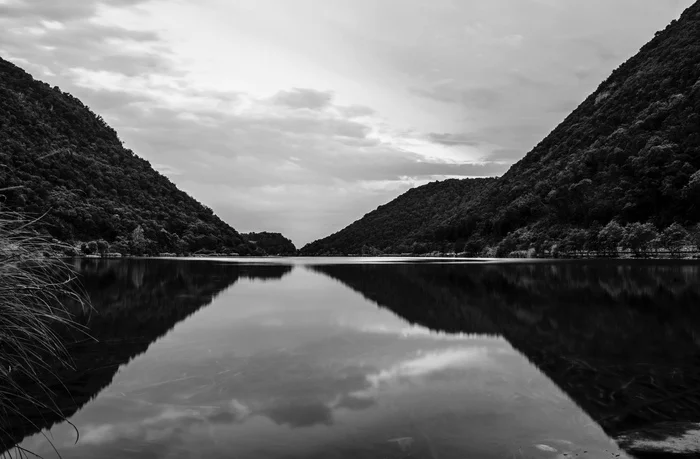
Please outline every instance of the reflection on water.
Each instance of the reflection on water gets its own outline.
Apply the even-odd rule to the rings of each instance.
[[[699,264],[602,261],[598,262],[489,264],[483,265],[319,266],[315,269],[341,281],[370,299],[414,322],[436,330],[480,332],[486,330],[500,335],[531,360],[590,414],[611,434],[659,421],[700,420],[700,307],[700,268]]]
[[[204,261],[140,260],[106,261],[81,261],[86,285],[98,310],[82,319],[99,343],[74,338],[75,369],[61,373],[68,395],[64,410],[80,433],[79,442],[70,424],[56,424],[51,430],[53,444],[65,458],[157,457],[268,458],[291,457],[441,457],[614,457],[621,452],[600,426],[615,434],[615,429],[656,415],[691,416],[686,397],[676,398],[669,408],[641,404],[661,388],[672,393],[676,386],[696,382],[697,373],[682,363],[697,356],[698,303],[697,265],[542,264],[400,264],[298,266],[250,265]],[[25,439],[23,446],[46,457],[55,456],[45,438],[38,433]],[[667,378],[659,365],[680,367],[680,373]],[[37,432],[25,426],[15,436]],[[653,384],[643,378],[650,374],[658,377]]]
[[[58,420],[71,415],[109,384],[120,366],[147,350],[150,344],[170,330],[173,326],[213,300],[215,296],[241,278],[278,279],[292,270],[290,266],[244,266],[216,263],[204,265],[188,262],[133,260],[126,261],[114,260],[84,259],[74,261],[75,268],[81,272],[82,282],[94,305],[94,310],[86,313],[77,308],[75,319],[85,329],[57,330],[68,348],[72,360],[69,366],[56,367],[54,373],[41,375],[42,387],[28,381],[24,386],[32,399],[4,400],[24,415],[22,420],[0,416],[0,451],[22,439],[25,435],[50,426]],[[46,406],[48,409],[37,409],[37,405]]]

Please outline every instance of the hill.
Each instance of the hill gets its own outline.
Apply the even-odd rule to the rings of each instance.
[[[0,188],[5,198],[2,210],[20,212],[43,217],[38,223],[39,230],[63,241],[96,241],[85,246],[85,251],[107,250],[130,253],[189,252],[235,252],[243,255],[263,252],[256,246],[247,242],[237,231],[217,217],[211,210],[177,188],[170,180],[153,169],[149,163],[124,147],[116,132],[79,100],[71,95],[38,80],[13,64],[0,58]],[[97,240],[103,240],[113,247],[107,248],[103,242],[98,245]]]
[[[700,220],[700,60],[700,5],[694,4],[643,47],[636,55],[619,67],[551,133],[503,176],[482,192],[464,196],[458,205],[435,214],[429,223],[407,227],[402,234],[402,243],[422,242],[433,248],[448,246],[459,253],[466,248],[468,252],[506,255],[512,251],[533,249],[537,252],[592,250],[615,250],[621,244],[636,250],[654,243],[670,250],[689,243],[689,233]],[[346,252],[351,248],[337,234],[312,244],[309,250],[319,246]],[[390,231],[388,227],[375,224],[373,231],[380,234]]]
[[[411,189],[394,200],[367,214],[344,229],[325,238],[311,243],[301,249],[302,253],[308,255],[339,254],[375,254],[380,252],[387,253],[423,253],[428,250],[427,245],[422,243],[421,234],[430,231],[436,220],[455,212],[463,201],[471,199],[495,183],[495,179],[484,178],[480,179],[452,179],[434,182]]]
[[[250,233],[241,233],[245,240],[253,244],[257,247],[265,251],[269,255],[294,255],[297,253],[297,249],[291,240],[285,237],[281,233],[261,232],[258,233],[252,232]]]

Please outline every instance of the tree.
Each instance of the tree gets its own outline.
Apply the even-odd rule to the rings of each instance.
[[[109,245],[105,240],[101,239],[96,242],[97,247],[97,251],[99,252],[101,256],[105,256],[109,251]]]
[[[684,227],[677,223],[673,223],[662,232],[660,236],[660,244],[664,247],[668,249],[672,257],[679,257],[681,250],[686,243],[687,245],[690,236],[688,232]]]
[[[92,246],[88,243],[82,243],[80,247],[81,252],[85,255],[90,255],[94,253],[96,249],[96,245],[95,247]]]
[[[122,236],[118,236],[116,240],[111,244],[111,251],[122,254],[128,254],[130,251],[130,241],[126,237]]]
[[[599,234],[600,248],[606,253],[610,255],[616,255],[619,247],[625,236],[625,230],[620,224],[613,220],[600,230]]]
[[[695,247],[695,250],[700,251],[700,222],[693,227],[693,228],[691,232],[691,239]]]
[[[485,245],[484,240],[473,238],[467,241],[463,247],[463,252],[470,256],[477,256],[483,249]]]
[[[142,255],[146,248],[147,241],[144,234],[144,231],[141,225],[138,225],[133,231],[131,235],[131,249],[134,255]]]
[[[566,236],[558,247],[561,252],[571,254],[581,251],[584,247],[588,235],[586,230],[578,228],[573,228],[567,232]]]
[[[658,232],[655,226],[650,223],[641,224],[637,222],[628,224],[625,229],[625,236],[622,241],[623,248],[631,249],[634,252],[635,256],[640,256],[646,254],[652,241],[654,241],[658,236]]]
[[[517,249],[517,239],[515,235],[511,232],[503,239],[499,243],[496,248],[496,257],[501,258],[508,257],[511,253]]]

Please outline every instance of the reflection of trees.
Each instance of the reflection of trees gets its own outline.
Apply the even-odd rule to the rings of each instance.
[[[687,264],[591,262],[587,263],[477,264],[329,265],[312,268],[341,281],[370,299],[411,321],[436,330],[502,334],[580,404],[610,433],[649,422],[665,420],[700,420],[700,373],[700,299],[699,266]]]
[[[202,307],[208,305],[218,294],[241,278],[268,280],[279,279],[292,270],[292,266],[274,265],[247,265],[201,261],[84,259],[74,261],[74,266],[81,274],[82,283],[93,304],[93,311],[74,310],[75,319],[85,330],[57,330],[67,347],[72,360],[72,368],[57,367],[54,374],[43,375],[44,388],[26,385],[27,395],[37,400],[11,400],[27,418],[21,420],[0,418],[0,452],[27,436],[70,416],[108,385],[120,366],[147,350],[150,344],[173,328],[178,323]],[[40,404],[48,405],[47,409],[36,408]]]

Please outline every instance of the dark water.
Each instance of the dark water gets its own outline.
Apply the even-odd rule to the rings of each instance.
[[[700,420],[700,370],[700,267],[696,264],[627,262],[476,264],[434,263],[332,263],[328,259],[252,264],[199,260],[77,260],[96,310],[79,318],[98,342],[70,335],[74,367],[59,373],[60,383],[52,385],[61,408],[81,435],[68,423],[58,423],[38,435],[37,427],[49,428],[57,419],[46,413],[29,415],[36,427],[17,421],[14,437],[28,435],[21,445],[42,456],[72,458],[408,458],[486,458],[625,457],[611,438],[622,431],[666,420]]]

